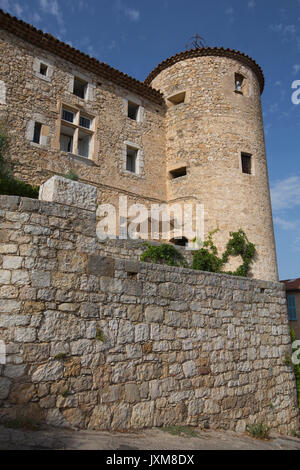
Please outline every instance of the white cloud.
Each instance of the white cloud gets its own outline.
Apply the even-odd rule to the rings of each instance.
[[[115,4],[115,8],[118,12],[122,14],[131,21],[134,22],[136,22],[140,20],[140,11],[134,8],[129,8],[124,4],[122,0],[116,0]]]
[[[248,3],[248,8],[252,9],[255,8],[256,4],[255,0],[250,0]]]
[[[18,2],[14,4],[14,8],[16,15],[20,17],[22,15],[23,11],[23,8]]]
[[[295,75],[299,73],[300,69],[300,64],[296,64],[294,65],[293,66],[293,74]]]
[[[271,188],[271,192],[272,206],[274,211],[280,211],[286,209],[290,209],[295,207],[300,206],[300,176],[293,176],[277,181]]]
[[[57,0],[39,0],[40,9],[41,9],[43,13],[51,15],[55,17],[59,26],[60,26],[60,34],[64,34],[66,32],[64,26],[64,22],[62,13]]]
[[[299,228],[299,221],[293,222],[290,221],[282,218],[278,216],[275,216],[274,219],[274,223],[284,230],[293,230],[297,229],[298,226]]]
[[[235,20],[235,16],[234,18],[235,11],[233,7],[231,6],[229,7],[225,10],[225,13],[228,17],[230,22],[233,23]]]
[[[140,13],[139,11],[135,9],[125,8],[124,11],[125,15],[132,21],[139,21],[140,17]]]

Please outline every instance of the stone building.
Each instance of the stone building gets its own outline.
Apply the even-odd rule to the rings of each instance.
[[[219,227],[215,242],[222,254],[230,232],[242,228],[257,248],[257,256],[252,271],[253,277],[273,281],[278,279],[260,96],[264,87],[263,73],[256,62],[243,53],[223,48],[205,48],[186,51],[164,61],[142,83],[117,70],[92,58],[0,10],[0,35],[1,55],[0,78],[0,113],[7,126],[10,137],[10,157],[14,165],[15,176],[32,184],[41,184],[55,174],[63,175],[70,169],[78,174],[80,181],[97,186],[99,202],[117,205],[120,195],[127,196],[129,204],[140,203],[145,205],[199,202],[205,206],[205,234]]]

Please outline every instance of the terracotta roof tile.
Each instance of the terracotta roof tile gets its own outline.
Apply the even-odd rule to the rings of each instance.
[[[300,278],[296,278],[298,279],[292,279],[280,281],[285,284],[286,288],[287,291],[294,290],[300,290]]]
[[[158,65],[147,77],[144,82],[145,84],[149,85],[156,76],[163,70],[175,64],[176,63],[187,59],[204,56],[214,56],[227,57],[232,58],[238,60],[248,66],[254,71],[257,76],[260,86],[261,93],[263,92],[265,83],[264,76],[262,70],[258,64],[251,58],[247,55],[238,51],[229,49],[219,48],[208,48],[201,48],[191,49],[184,52],[179,53],[165,60]]]

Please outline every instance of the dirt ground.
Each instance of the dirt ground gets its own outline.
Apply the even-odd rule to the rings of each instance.
[[[271,440],[255,439],[246,434],[238,434],[228,431],[199,430],[195,429],[197,436],[173,435],[160,429],[155,428],[134,432],[123,433],[94,431],[79,431],[45,427],[36,431],[8,428],[0,425],[0,450],[114,450],[118,451],[143,450],[300,450],[300,439],[293,437],[270,434]]]

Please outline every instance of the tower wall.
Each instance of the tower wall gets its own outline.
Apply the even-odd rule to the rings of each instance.
[[[278,280],[276,254],[268,178],[261,104],[261,82],[254,69],[234,58],[215,56],[200,56],[179,61],[161,70],[152,80],[151,86],[161,91],[167,100],[166,129],[167,192],[169,201],[185,198],[195,197],[204,204],[205,216],[205,235],[217,227],[221,230],[214,236],[220,255],[225,248],[230,232],[242,228],[256,247],[257,255],[252,271],[252,277],[269,280]],[[252,174],[247,174],[242,171],[241,153],[251,154],[252,166]],[[171,179],[170,171],[185,165],[187,169],[187,176]],[[235,89],[235,73],[244,76],[243,94],[237,93]],[[185,102],[175,105],[168,98],[181,93],[185,93]],[[240,263],[240,259],[231,259],[228,268],[235,269]]]

